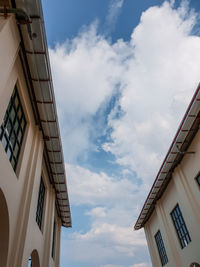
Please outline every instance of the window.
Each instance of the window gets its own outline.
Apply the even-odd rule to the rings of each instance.
[[[42,178],[41,178],[39,190],[38,197],[38,201],[36,215],[36,221],[40,229],[41,229],[42,223],[43,208],[44,204],[45,190],[45,188]]]
[[[188,245],[191,241],[191,239],[188,231],[184,220],[180,209],[178,203],[171,213],[171,216],[177,233],[180,243],[182,249]]]
[[[30,255],[28,262],[28,267],[32,267],[32,259]]]
[[[53,230],[53,234],[52,245],[52,249],[51,254],[53,259],[54,259],[55,253],[55,248],[56,234],[56,224],[54,220]]]
[[[16,86],[12,95],[7,109],[4,117],[3,122],[0,128],[0,139],[9,159],[14,170],[15,171],[16,169],[22,143],[26,127],[26,121],[22,106],[20,100],[18,92]]]
[[[155,236],[155,238],[159,254],[162,265],[163,266],[168,263],[168,259],[164,245],[160,231],[158,231]]]

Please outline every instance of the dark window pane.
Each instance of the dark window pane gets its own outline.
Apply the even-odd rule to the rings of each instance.
[[[10,118],[12,122],[14,121],[16,112],[15,111],[14,107],[13,106],[9,115]]]
[[[53,259],[54,259],[55,253],[55,248],[56,234],[56,224],[54,220],[53,230],[52,245],[52,249],[51,254]]]
[[[19,123],[17,119],[15,122],[14,128],[16,136],[17,135],[19,127]]]
[[[17,114],[17,115],[20,121],[22,115],[22,111],[20,106]]]
[[[17,108],[19,104],[19,102],[18,97],[15,97],[14,104],[17,111]]]
[[[10,138],[10,142],[12,146],[13,147],[14,147],[16,139],[16,136],[14,132],[13,131]]]
[[[19,147],[20,146],[16,143],[14,151],[14,153],[13,153],[15,158],[18,158]]]
[[[19,144],[20,144],[22,140],[23,135],[21,130],[19,130],[18,135],[18,139],[17,137]]]
[[[188,231],[184,220],[180,209],[178,204],[176,206],[172,212],[171,211],[171,216],[177,233],[181,247],[182,248],[183,248],[188,245],[191,241],[191,239]],[[176,215],[177,213],[177,217]]]

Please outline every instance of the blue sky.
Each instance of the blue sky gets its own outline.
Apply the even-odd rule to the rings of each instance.
[[[63,145],[73,225],[71,229],[62,229],[61,252],[61,267],[147,267],[151,265],[143,230],[133,232],[133,227],[153,181],[182,117],[199,81],[200,65],[200,53],[199,20],[200,0],[187,1],[131,0],[77,0],[57,1],[43,0],[43,7],[52,72]]]

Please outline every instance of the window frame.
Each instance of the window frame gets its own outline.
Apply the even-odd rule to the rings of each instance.
[[[170,213],[173,224],[179,241],[182,250],[184,248],[192,241],[187,227],[181,211],[179,204],[177,203],[176,205]]]
[[[161,232],[159,229],[156,234],[154,236],[157,247],[158,252],[160,257],[160,259],[162,266],[166,265],[169,262],[166,251],[162,237]]]
[[[45,204],[45,200],[47,192],[45,184],[43,178],[43,176],[41,176],[39,188],[38,193],[36,213],[36,222],[40,230],[42,231],[42,227],[44,219]],[[41,202],[40,200],[42,199],[42,203],[39,202]]]
[[[17,169],[20,159],[22,149],[25,137],[25,135],[27,127],[27,120],[24,106],[23,105],[23,101],[19,93],[18,87],[16,84],[15,86],[11,96],[3,118],[2,124],[0,126],[0,140],[5,151],[7,155],[11,165],[15,173]]]

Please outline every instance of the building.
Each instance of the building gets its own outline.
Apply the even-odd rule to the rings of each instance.
[[[136,223],[134,228],[137,230],[144,227],[146,237],[152,261],[153,266],[190,267],[195,267],[200,266],[200,250],[199,252],[200,242],[200,132],[199,128],[200,124],[200,85],[199,85],[179,127],[174,139],[162,164]]]
[[[0,0],[0,121],[0,238],[0,267],[52,267],[59,266],[60,238],[61,226],[71,227],[71,217],[67,189],[63,155],[59,129],[51,74],[41,4],[40,0]]]

